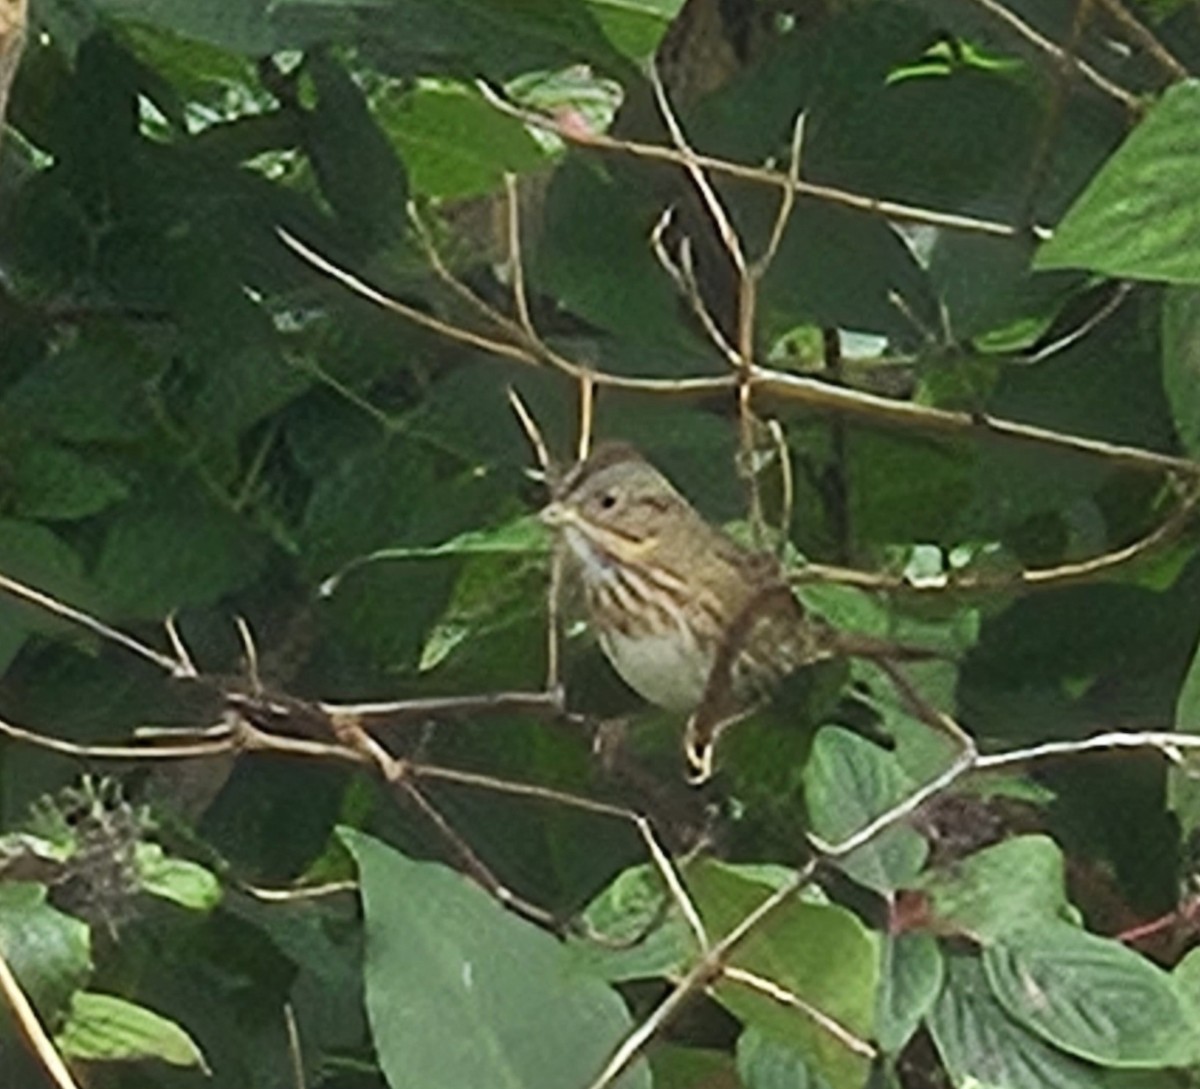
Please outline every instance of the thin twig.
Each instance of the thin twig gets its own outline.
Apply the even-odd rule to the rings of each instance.
[[[164,622],[164,628],[172,650],[176,656],[180,671],[177,675],[182,679],[195,679],[199,678],[199,672],[179,632],[175,613],[171,612]]]
[[[324,258],[285,230],[277,227],[277,233],[284,243],[312,266],[345,286],[362,297],[421,326],[452,340],[507,358],[530,364],[537,365],[540,361],[535,354],[507,341],[477,333],[443,321],[423,311],[405,304],[381,291]]]
[[[747,264],[740,239],[723,204],[704,170],[695,151],[689,143],[675,114],[656,67],[652,63],[648,75],[656,103],[675,148],[680,156],[679,161],[692,180],[711,218],[723,245],[740,277],[746,274]]]
[[[263,695],[263,687],[259,667],[259,662],[256,643],[248,623],[242,615],[236,615],[234,620],[244,652],[246,667],[246,673],[252,692],[256,695]]]
[[[1160,752],[1174,763],[1181,763],[1183,750],[1200,750],[1200,734],[1154,731],[1140,732],[1114,731],[1075,741],[1048,742],[1021,749],[979,756],[975,762],[974,770],[987,771],[1029,763],[1044,759],[1078,755],[1082,753],[1118,749],[1152,749]]]
[[[172,658],[127,634],[104,623],[92,616],[51,596],[0,573],[0,589],[38,606],[48,612],[68,620],[101,637],[122,646],[155,664],[178,679],[194,675],[188,662]]]
[[[289,1055],[292,1071],[294,1089],[306,1089],[306,1082],[301,1044],[298,1026],[293,1007],[290,1002],[284,1004],[284,1015]]]
[[[938,409],[828,383],[818,379],[755,365],[749,371],[748,382],[756,398],[766,397],[798,404],[815,411],[842,414],[881,426],[895,426],[956,435],[1010,439],[1097,456],[1142,472],[1176,471],[1190,478],[1200,474],[1200,465],[1192,461],[1131,446],[1110,443],[978,413]],[[615,388],[660,395],[684,397],[721,394],[738,385],[739,375],[661,379],[616,375],[583,367],[554,352],[548,353],[505,341],[494,341],[454,327],[396,301],[334,266],[293,239],[288,243],[317,268],[378,304],[455,339],[531,365],[549,364],[577,380],[584,375],[599,388]]]
[[[524,265],[521,246],[520,213],[519,197],[517,189],[517,178],[513,173],[505,172],[504,179],[506,195],[508,267],[511,280],[514,305],[519,323],[529,329],[533,329],[525,283]]]
[[[364,718],[374,716],[387,717],[389,725],[401,722],[454,715],[527,713],[551,718],[563,713],[562,694],[556,691],[533,692],[521,691],[501,691],[458,696],[418,698],[402,700],[369,702],[350,704],[319,702],[314,705],[322,712],[335,716]]]
[[[1133,291],[1134,283],[1126,281],[1118,284],[1112,294],[1096,311],[1077,326],[1052,342],[1029,354],[1024,354],[1017,357],[1021,364],[1036,364],[1074,345],[1091,333],[1116,312]]]
[[[7,962],[0,948],[0,992],[11,1011],[18,1029],[56,1089],[80,1089],[73,1077]]]
[[[165,746],[109,745],[82,744],[49,736],[17,726],[4,720],[0,720],[0,733],[12,739],[75,758],[113,760],[174,760],[213,756],[231,751],[233,746],[228,737],[223,740],[206,743],[180,744]]]
[[[691,258],[691,249],[689,241],[686,237],[680,239],[680,259],[677,263],[668,252],[665,236],[674,218],[674,207],[668,206],[663,210],[650,234],[651,249],[660,265],[668,275],[699,321],[706,335],[716,347],[719,354],[735,369],[738,365],[738,355],[721,330],[699,291]]]
[[[577,450],[577,459],[581,462],[586,460],[591,450],[595,408],[595,382],[590,375],[580,375],[579,382],[580,406],[579,411],[580,423]]]
[[[808,564],[789,575],[789,581],[794,584],[816,581],[851,585],[868,590],[914,594],[947,593],[999,593],[1051,589],[1092,580],[1149,555],[1176,540],[1190,522],[1200,499],[1200,493],[1193,487],[1183,498],[1175,511],[1152,531],[1132,543],[1090,558],[1045,568],[1031,568],[1003,576],[947,574],[941,577],[914,581],[904,576],[895,576],[820,564]]]
[[[471,846],[455,830],[419,787],[405,774],[395,784],[417,807],[454,851],[467,874],[502,905],[534,923],[554,931],[561,930],[561,924],[555,915],[516,893],[502,882]],[[405,772],[411,772],[413,765],[405,765]]]
[[[782,559],[788,544],[794,505],[794,482],[790,452],[782,424],[773,418],[767,421],[768,430],[775,443],[780,473],[781,497],[777,549],[778,556]]]
[[[752,271],[756,278],[761,279],[774,261],[793,213],[797,189],[800,183],[800,174],[805,118],[802,112],[797,115],[793,127],[786,184],[782,188],[780,204],[766,248],[753,265]]]
[[[1200,472],[1200,464],[1187,459],[1126,445],[1106,442],[984,414],[932,408],[871,393],[835,386],[813,378],[756,366],[754,376],[756,388],[764,395],[797,402],[817,411],[839,413],[883,425],[913,428],[951,435],[998,437],[1092,455],[1141,471],[1175,471],[1194,479]]]
[[[359,886],[356,881],[344,880],[315,885],[275,889],[239,882],[238,889],[258,900],[269,903],[286,903],[322,899],[332,896],[358,892]]]
[[[721,969],[721,978],[737,983],[767,997],[781,1005],[797,1011],[835,1039],[848,1050],[869,1060],[874,1060],[878,1054],[878,1048],[855,1034],[835,1019],[775,982],[756,973],[737,967],[727,966]]]
[[[1142,22],[1119,0],[1097,0],[1109,13],[1130,35],[1160,66],[1172,80],[1182,80],[1190,78],[1190,72]]]
[[[623,153],[639,158],[686,167],[693,165],[715,173],[777,188],[786,182],[786,176],[777,171],[756,167],[702,154],[683,155],[676,148],[615,138],[602,133],[577,131],[563,124],[556,118],[517,106],[502,97],[484,81],[477,81],[476,85],[482,97],[497,110],[526,124],[554,133],[566,142],[599,150]],[[923,224],[1008,238],[1023,237],[1024,232],[1010,225],[975,217],[943,212],[886,200],[801,180],[793,186],[797,194],[897,221]],[[1034,235],[1041,239],[1049,238],[1053,232],[1043,227],[1034,227]]]
[[[996,0],[972,0],[976,4],[1007,25],[1033,46],[1059,64],[1073,64],[1076,70],[1095,87],[1120,103],[1133,114],[1140,114],[1144,107],[1142,100],[1110,80],[1080,58],[1070,58],[1066,52]]]
[[[552,482],[554,474],[553,462],[543,435],[539,426],[523,400],[511,385],[507,391],[508,400],[521,426],[533,449],[543,480],[548,484]]]
[[[754,930],[786,903],[811,880],[816,868],[815,860],[798,871],[784,884],[767,896],[732,929],[702,955],[659,1004],[618,1046],[588,1089],[608,1089],[635,1061],[645,1047],[682,1008],[692,995],[708,986],[721,971],[727,959]]]

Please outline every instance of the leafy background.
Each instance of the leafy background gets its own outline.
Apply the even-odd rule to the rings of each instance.
[[[803,110],[805,180],[973,220],[961,228],[889,221],[828,200],[800,199],[761,289],[755,349],[781,371],[969,414],[951,433],[864,410],[835,418],[792,396],[762,396],[755,408],[782,428],[796,493],[786,531],[796,559],[935,583],[950,572],[986,580],[989,590],[879,593],[808,582],[805,599],[840,623],[937,645],[954,659],[914,669],[914,684],[993,751],[1109,730],[1194,730],[1199,696],[1196,540],[1174,512],[1194,473],[1112,453],[1112,443],[1189,459],[1200,444],[1200,84],[1200,16],[1194,3],[754,3],[576,0],[44,0],[35,3],[0,154],[0,571],[157,644],[169,613],[206,676],[245,674],[235,614],[253,629],[265,682],[298,698],[352,701],[539,689],[545,676],[546,543],[521,520],[544,496],[505,390],[519,390],[560,458],[577,438],[577,382],[462,345],[378,308],[324,276],[282,244],[279,227],[419,312],[461,324],[464,311],[431,266],[405,208],[411,201],[457,276],[502,310],[510,308],[502,235],[504,175],[519,177],[528,281],[539,328],[559,352],[613,374],[672,379],[727,371],[652,255],[648,232],[668,204],[694,239],[713,312],[728,319],[729,276],[681,170],[551,139],[488,105],[476,78],[570,127],[664,144],[643,66],[653,53],[695,146],[725,160],[786,166],[794,119]],[[340,763],[247,754],[169,764],[71,759],[9,735],[0,741],[0,950],[83,1084],[98,1086],[585,1086],[698,957],[695,936],[663,896],[631,821],[449,781],[423,785],[424,796],[500,881],[533,903],[630,942],[559,941],[454,871],[463,861],[406,793]],[[1138,750],[1071,757],[975,775],[827,871],[732,954],[736,971],[693,1000],[619,1083],[631,1086],[1179,1086],[1196,1082],[1200,962],[1194,953],[1196,792],[1188,768]],[[709,936],[725,934],[802,861],[806,828],[831,841],[850,834],[944,768],[948,753],[877,672],[860,663],[821,669],[722,745],[719,778],[701,793],[682,785],[678,722],[645,711],[573,626],[563,662],[572,711],[623,721],[617,762],[595,753],[587,729],[529,714],[454,716],[379,730],[397,755],[634,808],[680,856],[705,828],[705,849],[680,865]],[[7,598],[0,606],[3,721],[82,745],[126,739],[136,727],[210,725],[221,701],[74,625]],[[746,517],[734,396],[600,390],[595,432],[635,440],[713,520]],[[765,245],[778,200],[768,187],[722,181],[719,189],[751,253]],[[1033,590],[1016,576],[1100,557],[1172,525],[1128,564]],[[1001,417],[1111,444],[1095,454],[1002,439],[971,417]],[[13,1086],[45,1083],[7,1014],[0,1021],[0,1068]],[[764,443],[760,482],[769,517],[779,518],[779,463]],[[344,889],[314,898],[263,895],[305,885]],[[381,548],[391,557],[349,569],[329,594],[328,577]]]

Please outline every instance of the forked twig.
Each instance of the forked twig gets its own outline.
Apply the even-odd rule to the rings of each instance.
[[[794,186],[796,194],[889,219],[1007,238],[1022,237],[1026,232],[1007,224],[971,216],[943,212],[899,202],[884,200],[838,188],[800,180]],[[482,97],[500,112],[539,129],[553,133],[566,142],[583,147],[626,154],[638,158],[666,163],[687,168],[689,159],[675,148],[612,137],[598,132],[579,131],[551,116],[517,106],[500,95],[482,79],[475,84]],[[752,166],[704,154],[696,154],[690,158],[694,164],[708,171],[775,188],[785,183],[785,176],[778,171]],[[1034,227],[1035,238],[1047,239],[1053,233],[1045,227]]]
[[[1146,51],[1160,66],[1168,77],[1174,80],[1190,79],[1190,72],[1142,22],[1119,0],[1096,0]]]
[[[1059,64],[1071,64],[1078,73],[1100,91],[1117,101],[1133,114],[1140,114],[1144,108],[1142,100],[1103,75],[1079,57],[1071,57],[1060,47],[1039,32],[997,0],[972,0],[976,4],[1007,25],[1033,46]]]

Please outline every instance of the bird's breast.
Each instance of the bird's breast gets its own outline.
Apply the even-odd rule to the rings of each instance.
[[[624,682],[648,702],[670,711],[690,712],[700,703],[712,664],[712,654],[704,651],[685,630],[668,630],[653,634],[645,633],[627,634],[615,628],[604,628],[598,633],[601,647],[615,670]]]

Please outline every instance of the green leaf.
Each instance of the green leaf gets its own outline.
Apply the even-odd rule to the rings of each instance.
[[[1200,784],[1197,780],[1193,750],[1184,750],[1184,766],[1170,766],[1167,775],[1167,802],[1169,810],[1179,822],[1181,835],[1185,841],[1190,840],[1200,826]],[[1200,648],[1193,655],[1177,699],[1174,721],[1175,730],[1185,733],[1200,734]]]
[[[13,972],[44,1020],[49,1019],[64,1006],[72,993],[84,985],[92,970],[89,928],[85,923],[50,906],[46,900],[46,888],[42,885],[24,882],[0,882],[0,949]]]
[[[128,495],[128,488],[93,460],[88,460],[70,448],[50,444],[30,443],[19,454],[14,476],[14,505],[17,512],[26,517],[50,520],[78,520],[100,512]]]
[[[1192,948],[1176,965],[1172,971],[1172,976],[1182,993],[1186,995],[1195,1007],[1200,1008],[1200,948]]]
[[[834,844],[858,831],[913,791],[913,785],[892,754],[852,732],[838,727],[824,727],[818,732],[804,773],[805,793],[815,833]],[[910,827],[899,824],[838,862],[858,882],[886,895],[915,878],[929,853],[924,839]]]
[[[733,1058],[726,1050],[669,1043],[659,1043],[649,1051],[648,1057],[656,1089],[686,1089],[690,1087],[711,1085],[716,1086],[735,1085],[737,1077]]]
[[[619,997],[602,982],[575,969],[573,958],[557,939],[511,914],[479,887],[439,864],[414,862],[369,836],[344,828],[341,834],[359,867],[366,933],[366,1002],[379,1061],[392,1087],[419,1084],[426,1089],[461,1089],[465,1086],[559,1089],[562,1085],[588,1084],[632,1022]],[[623,1086],[649,1086],[649,1072],[641,1062],[615,1084]]]
[[[272,0],[244,0],[232,6],[222,0],[97,0],[97,7],[113,18],[132,19],[164,28],[186,37],[190,37],[255,57],[269,54],[299,43],[280,34],[268,16]]]
[[[664,913],[664,899],[667,895],[660,875],[651,865],[645,864],[624,870],[589,904],[583,915],[589,931],[604,937],[602,944],[582,938],[571,945],[583,965],[612,982],[663,977],[682,971],[698,952],[697,941],[674,905]]]
[[[146,350],[136,338],[124,331],[105,328],[86,331],[68,347],[41,360],[7,391],[0,403],[2,417],[23,422],[33,421],[42,433],[77,442],[106,441],[129,443],[152,423],[147,407],[146,386],[164,365],[162,360]]]
[[[617,49],[630,59],[639,63],[652,57],[667,29],[683,6],[683,0],[586,0],[602,30]]]
[[[501,555],[542,555],[550,551],[551,537],[548,530],[536,517],[528,516],[519,518],[494,528],[467,531],[439,544],[427,546],[404,546],[380,550],[372,555],[377,559],[424,558],[443,556]]]
[[[930,897],[930,908],[938,933],[960,933],[986,945],[1034,923],[1074,920],[1076,913],[1066,896],[1063,854],[1056,844],[1044,834],[1015,837],[977,852],[947,868],[931,871],[916,885]]]
[[[94,575],[115,610],[127,616],[159,618],[183,606],[212,603],[223,595],[248,584],[258,573],[266,559],[265,540],[235,514],[191,487],[152,496],[144,492],[142,501],[126,505],[112,517]]]
[[[643,373],[669,373],[662,364],[694,342],[680,320],[675,288],[657,263],[646,239],[657,210],[646,205],[644,187],[635,185],[615,164],[595,163],[569,156],[555,174],[546,199],[542,239],[535,253],[531,272],[538,286],[578,316],[647,349],[635,368]]]
[[[928,1020],[931,1035],[955,1089],[1095,1089],[1102,1071],[1049,1045],[1008,1015],[993,995],[977,958],[953,955],[947,959],[946,982]]]
[[[198,911],[210,911],[220,902],[222,893],[219,881],[211,871],[196,863],[187,860],[167,857],[157,844],[139,843],[135,852],[141,885],[145,892],[173,902],[182,907]]]
[[[345,68],[322,50],[309,55],[305,66],[317,91],[317,104],[304,123],[306,144],[322,189],[342,223],[359,242],[380,245],[401,235],[405,229],[408,182],[405,169],[368,107],[362,91]]]
[[[866,1041],[872,1034],[879,961],[874,937],[849,910],[836,906],[810,903],[795,897],[762,922],[733,953],[727,963],[763,978],[836,1023],[850,1035]],[[742,1021],[794,1046],[833,1089],[861,1089],[869,1062],[802,1011],[729,980],[714,987],[714,996]],[[710,937],[714,941],[734,928],[769,895],[771,888],[732,867],[710,861],[688,870],[687,881]]]
[[[82,561],[76,552],[52,531],[39,524],[0,518],[0,572],[33,588],[77,605],[83,605],[92,592],[82,574]],[[33,605],[18,601],[4,594],[0,599],[0,667],[5,668],[21,647],[30,632],[40,632],[77,635],[78,631],[64,621]]]
[[[1035,268],[1085,268],[1115,276],[1176,283],[1200,283],[1200,255],[1194,243],[1200,229],[1200,81],[1186,80],[1171,87],[1098,173],[1035,257]]]
[[[1176,286],[1165,293],[1163,305],[1162,354],[1163,381],[1177,432],[1186,451],[1194,457],[1200,452],[1200,290]]]
[[[73,996],[66,1023],[56,1036],[56,1044],[67,1057],[88,1061],[127,1061],[158,1059],[175,1066],[198,1067],[206,1073],[210,1073],[201,1050],[186,1031],[175,1022],[139,1005],[111,995],[79,991]]]
[[[1200,1041],[1196,1034],[1197,1012],[1168,974],[1117,941],[1092,935],[1066,923],[1046,923],[1010,934],[984,951],[984,965],[989,983],[1004,1009],[1023,1025],[1065,1051],[1109,1067],[1150,1068],[1188,1065],[1200,1061]]]
[[[275,0],[268,6],[276,24],[294,39],[358,42],[361,52],[384,70],[406,75],[436,72],[466,77],[481,74],[500,80],[528,70],[586,62],[625,79],[633,77],[635,70],[605,37],[588,5],[578,0],[526,0],[514,5],[508,0]]]
[[[905,1047],[934,1003],[942,987],[945,969],[943,956],[935,939],[929,934],[913,933],[885,937],[883,942],[881,976],[875,1020],[877,1041],[886,1054],[897,1054]]]
[[[490,193],[502,185],[504,172],[525,173],[547,162],[547,155],[520,122],[499,113],[472,88],[459,83],[424,81],[395,99],[385,98],[375,105],[379,121],[404,158],[414,193],[422,196],[458,199]]]
[[[739,1077],[747,1089],[827,1089],[827,1083],[810,1069],[801,1054],[787,1044],[754,1028],[749,1028],[739,1036],[737,1047],[737,1068]]]

